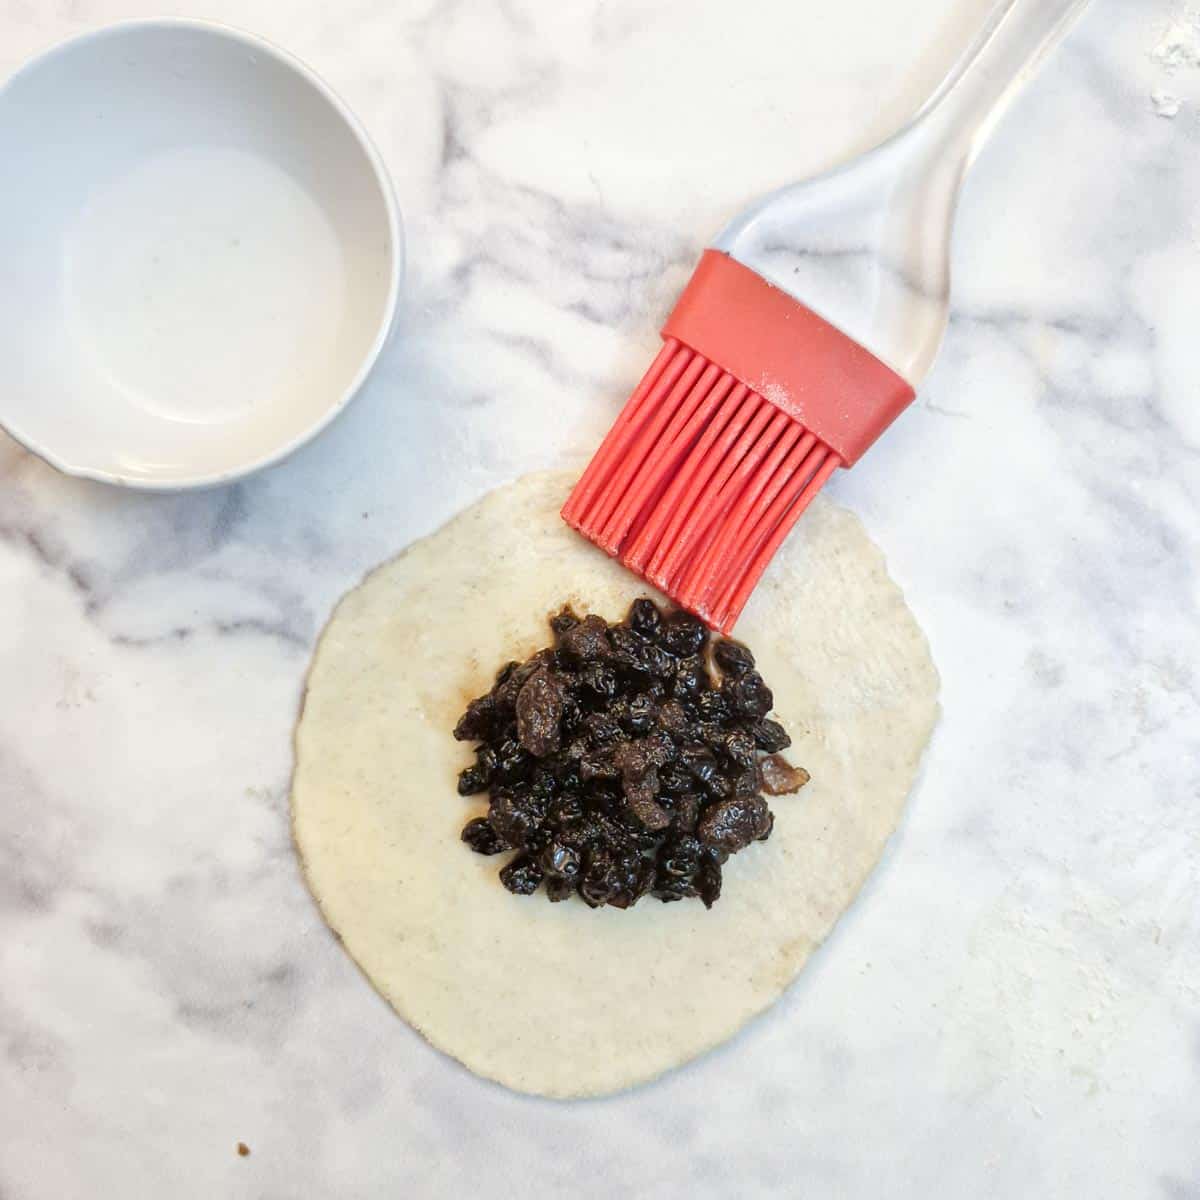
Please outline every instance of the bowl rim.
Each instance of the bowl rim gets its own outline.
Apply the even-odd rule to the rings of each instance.
[[[361,120],[332,87],[305,61],[266,37],[220,21],[189,17],[138,17],[111,22],[58,41],[30,57],[0,82],[0,105],[13,84],[59,56],[84,44],[147,29],[186,30],[211,34],[269,56],[301,78],[325,100],[360,147],[368,163],[384,206],[392,261],[388,289],[376,332],[357,370],[343,390],[312,424],[274,449],[227,469],[170,478],[148,479],[70,463],[45,446],[21,434],[0,411],[0,428],[29,452],[63,474],[136,491],[157,493],[199,490],[229,484],[280,463],[321,434],[340,415],[361,390],[395,328],[406,258],[404,231],[392,180],[382,157]]]

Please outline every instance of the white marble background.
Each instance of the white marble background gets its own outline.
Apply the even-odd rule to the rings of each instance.
[[[605,1102],[563,1105],[519,1097],[477,1080],[424,1044],[376,997],[324,928],[299,876],[287,833],[289,737],[309,650],[334,600],[368,568],[502,480],[588,451],[654,349],[656,325],[706,237],[748,197],[871,142],[905,119],[968,38],[987,0],[346,0],[192,0],[0,0],[0,74],[52,41],[116,17],[168,10],[222,18],[278,39],[313,64],[357,107],[390,162],[410,227],[412,263],[408,326],[361,399],[320,442],[260,479],[179,499],[128,495],[59,477],[0,435],[0,1195],[6,1200],[130,1197],[764,1196],[1200,1197],[1200,402],[1200,14],[1169,0],[1096,0],[1080,31],[1013,111],[975,168],[956,237],[956,312],[942,360],[918,405],[833,495],[861,512],[927,629],[944,679],[945,717],[903,827],[857,906],[781,1003],[729,1046],[654,1085]]]

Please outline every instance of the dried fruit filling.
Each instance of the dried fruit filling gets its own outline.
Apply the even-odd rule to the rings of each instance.
[[[459,774],[459,794],[489,793],[488,815],[467,822],[461,840],[485,856],[516,851],[499,873],[505,888],[517,895],[531,895],[543,887],[551,902],[579,894],[589,906],[630,907],[648,893],[665,902],[697,898],[710,908],[721,895],[723,867],[731,855],[769,837],[775,820],[764,796],[797,792],[809,775],[780,756],[791,740],[782,726],[768,716],[774,701],[749,649],[734,640],[712,640],[701,621],[683,611],[664,612],[645,597],[634,602],[624,622],[612,625],[597,615],[578,616],[568,607],[549,619],[555,642],[523,663],[510,662],[500,669],[491,692],[470,703],[453,732],[456,740],[476,742],[475,762]]]

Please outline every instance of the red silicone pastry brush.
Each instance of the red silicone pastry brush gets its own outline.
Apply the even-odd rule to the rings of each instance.
[[[572,493],[561,514],[568,523],[717,630],[729,633],[767,564],[809,503],[836,469],[851,467],[912,400],[940,348],[949,313],[949,244],[958,194],[967,168],[1004,107],[1082,11],[1089,0],[999,0],[978,38],[910,124],[890,140],[847,165],[774,194],[735,219],[705,254],[663,329],[664,345]]]

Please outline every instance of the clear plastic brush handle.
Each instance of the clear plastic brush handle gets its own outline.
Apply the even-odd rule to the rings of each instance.
[[[979,35],[911,122],[881,145],[845,165],[772,194],[734,220],[713,244],[789,293],[870,350],[916,388],[936,358],[949,317],[950,241],[959,192],[968,167],[1014,96],[1073,25],[1090,0],[998,0]]]

